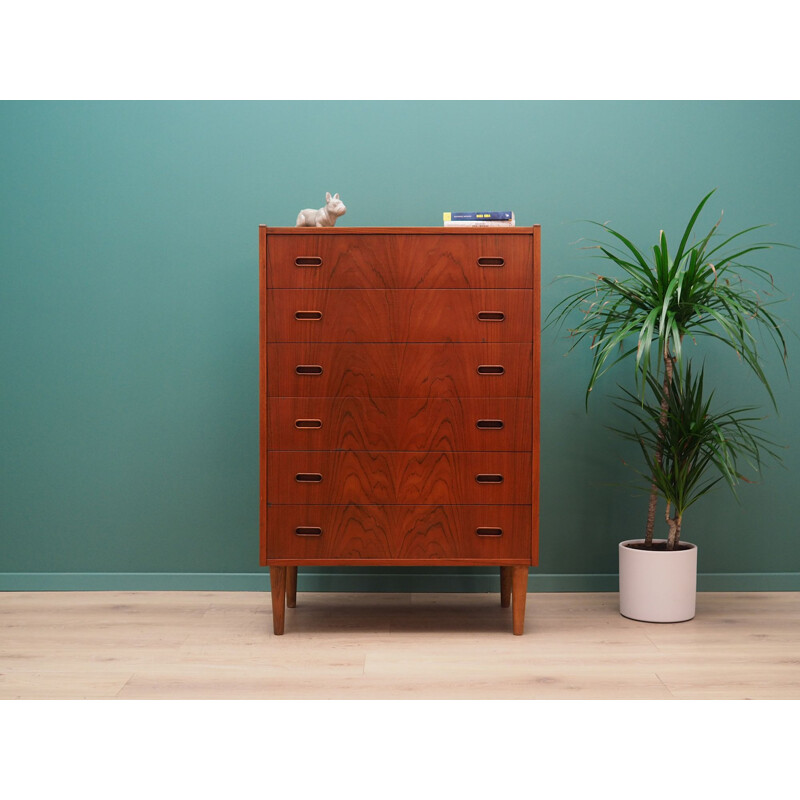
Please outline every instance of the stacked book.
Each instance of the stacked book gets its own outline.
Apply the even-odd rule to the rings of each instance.
[[[515,222],[514,213],[510,211],[485,211],[481,212],[444,212],[443,217],[444,227],[452,226],[456,227],[460,226],[477,227],[515,226]]]

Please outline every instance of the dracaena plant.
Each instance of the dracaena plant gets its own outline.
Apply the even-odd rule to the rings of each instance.
[[[649,391],[644,400],[621,386],[623,394],[615,404],[635,420],[632,429],[613,428],[620,436],[639,444],[648,471],[640,473],[666,501],[665,519],[669,529],[666,548],[672,551],[679,543],[684,512],[723,479],[735,495],[738,482],[748,479],[740,472],[744,461],[754,473],[760,472],[763,454],[779,459],[772,443],[764,437],[754,423],[758,421],[753,405],[718,411],[712,407],[714,391],[706,393],[704,389],[704,370],[693,376],[691,362],[687,360],[684,369],[676,369],[670,379],[666,410],[662,408],[663,384],[649,375],[645,378]]]
[[[661,383],[660,414],[666,414],[674,368],[682,363],[685,337],[694,342],[705,335],[733,350],[761,382],[775,406],[774,395],[762,367],[757,338],[759,331],[774,345],[785,366],[786,346],[779,318],[770,310],[777,300],[771,274],[750,261],[779,242],[747,242],[750,233],[768,226],[759,224],[722,237],[719,232],[722,216],[703,237],[692,238],[697,221],[713,190],[702,199],[689,219],[676,249],[671,253],[663,230],[651,253],[635,245],[629,238],[605,224],[595,222],[612,240],[595,242],[590,246],[619,276],[594,274],[589,276],[563,275],[589,284],[559,301],[548,316],[549,324],[562,325],[579,313],[578,324],[568,330],[573,340],[570,350],[588,341],[592,355],[592,368],[584,399],[588,410],[589,397],[599,378],[619,362],[633,362],[639,399],[643,401],[650,378],[657,375]],[[658,487],[652,483],[645,536],[647,546],[652,542]],[[653,465],[661,464],[661,447],[654,441]]]

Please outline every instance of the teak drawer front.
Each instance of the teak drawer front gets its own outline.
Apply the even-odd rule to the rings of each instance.
[[[330,398],[268,398],[267,439],[271,450],[320,450],[495,451],[530,451],[532,444],[533,411],[531,398],[374,398],[352,397]]]
[[[364,559],[389,559],[393,557],[395,528],[386,507],[379,505],[282,505],[269,507],[269,525],[267,531],[267,547],[270,559],[329,560],[358,561]]]
[[[532,343],[474,344],[420,344],[288,343],[267,345],[267,394],[272,397],[335,397],[340,396],[387,397],[531,397],[533,384]]]
[[[267,288],[393,289],[486,288],[532,288],[532,235],[521,232],[517,234],[492,235],[424,234],[327,234],[314,233],[290,235],[276,233],[267,235]]]
[[[399,503],[432,504],[513,504],[530,503],[532,490],[531,453],[466,453],[350,451],[271,451],[268,456],[267,479],[267,501],[271,504],[337,504],[360,503],[390,504]]]
[[[491,559],[516,558],[530,560],[532,555],[531,507],[523,505],[439,506],[397,506],[395,510],[395,541],[399,542],[395,557],[406,560],[417,560],[459,558]]]
[[[492,561],[511,560],[530,560],[532,556],[531,506],[511,505],[455,506],[441,505],[351,505],[293,505],[271,506],[268,539],[269,559],[305,561],[348,561],[393,559],[419,561],[472,559]]]
[[[268,340],[273,342],[531,342],[533,297],[531,290],[302,290],[280,289],[269,293],[267,314]]]

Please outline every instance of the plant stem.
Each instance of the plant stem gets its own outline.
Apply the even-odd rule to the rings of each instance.
[[[656,463],[661,467],[663,456],[663,435],[662,430],[667,419],[669,398],[669,389],[672,379],[674,361],[665,342],[663,355],[665,367],[665,375],[662,390],[659,424],[658,443],[655,454]],[[656,508],[658,496],[656,484],[652,482],[649,501],[647,524],[645,538],[645,547],[652,547]],[[667,509],[667,520],[669,523],[669,503]]]
[[[666,518],[669,528],[669,534],[666,547],[668,551],[676,549],[680,539],[682,517],[677,512],[673,518],[669,518],[669,511],[667,511]]]

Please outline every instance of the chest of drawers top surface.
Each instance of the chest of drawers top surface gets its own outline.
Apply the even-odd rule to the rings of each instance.
[[[261,225],[260,228],[271,235],[305,236],[314,235],[326,236],[369,235],[381,236],[416,235],[445,236],[475,236],[479,237],[498,236],[530,235],[540,229],[539,225],[526,226],[470,227],[466,226],[462,227],[409,226],[343,227],[321,228],[276,226]]]

